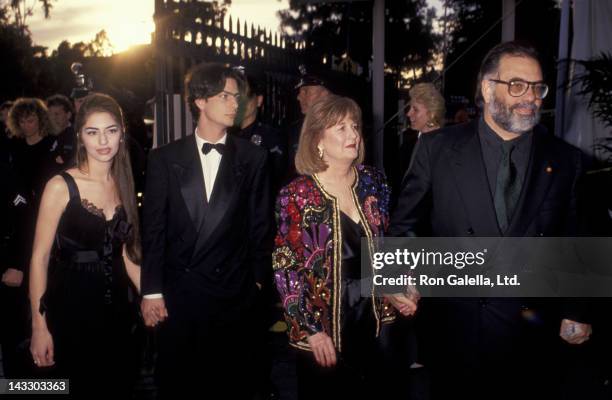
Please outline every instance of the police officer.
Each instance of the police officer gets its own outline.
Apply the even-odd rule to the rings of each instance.
[[[76,135],[72,126],[71,122],[74,115],[74,106],[68,97],[60,94],[56,94],[46,99],[47,106],[51,120],[57,130],[57,138],[59,146],[59,152],[64,164],[68,166],[73,165],[76,148]]]
[[[328,84],[318,76],[306,73],[304,66],[300,66],[300,70],[301,76],[295,88],[297,92],[297,99],[299,103],[301,112],[303,116],[289,126],[287,130],[288,154],[290,176],[286,178],[289,180],[293,179],[296,175],[294,163],[296,153],[299,141],[299,138],[303,122],[303,118],[315,102],[326,97],[332,93],[329,89]]]
[[[251,75],[247,75],[246,78],[248,85],[244,102],[242,106],[242,118],[239,125],[239,130],[235,132],[236,135],[246,139],[259,146],[262,146],[269,151],[269,160],[271,173],[273,196],[274,199],[281,186],[282,180],[285,175],[287,167],[287,154],[286,143],[282,136],[281,131],[275,127],[261,121],[259,115],[259,111],[262,106],[264,97],[265,89],[261,82]]]
[[[0,343],[2,350],[2,366],[5,378],[21,378],[32,375],[32,361],[28,354],[27,338],[29,337],[29,304],[27,296],[27,265],[30,260],[26,251],[28,236],[28,219],[32,212],[33,202],[30,193],[26,188],[19,170],[14,167],[8,146],[4,143],[0,148],[0,174],[4,182],[0,186]]]

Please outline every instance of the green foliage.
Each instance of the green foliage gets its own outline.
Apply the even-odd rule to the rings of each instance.
[[[347,56],[361,65],[366,72],[372,53],[372,2],[337,2],[305,4],[303,0],[290,0],[290,9],[280,11],[281,27],[284,33],[306,43],[305,54],[310,63],[319,64],[325,55],[329,59],[332,55],[338,57]],[[428,9],[426,0],[395,0],[386,2],[385,58],[387,66],[399,74],[400,69],[407,68],[424,69],[431,64],[438,37],[433,32],[432,21],[435,14],[433,9]]]
[[[133,55],[109,57],[112,46],[104,30],[98,32],[91,41],[72,44],[66,40],[62,41],[57,48],[48,55],[44,47],[34,45],[27,26],[20,26],[15,19],[15,12],[11,7],[11,2],[0,3],[0,52],[3,56],[3,79],[0,79],[0,101],[11,100],[24,96],[31,96],[44,98],[55,93],[69,94],[75,85],[74,76],[70,70],[70,65],[76,61],[83,62],[92,74],[98,88],[106,90],[110,93],[119,93],[125,89],[133,92],[140,99],[148,99],[154,94],[153,67],[151,63],[152,57],[151,49],[140,50]],[[12,2],[23,7],[26,2]],[[51,1],[41,3],[48,4],[50,9]],[[28,5],[32,6],[31,0]]]
[[[12,24],[23,32],[27,32],[27,26],[26,22],[28,17],[32,16],[37,4],[41,7],[45,18],[49,18],[53,6],[52,2],[58,0],[0,0],[0,17],[3,21],[3,23],[12,20]]]
[[[608,127],[612,127],[612,53],[602,53],[597,57],[587,60],[579,60],[575,62],[583,67],[585,70],[573,79],[572,84],[580,86],[579,94],[586,96],[588,99],[588,106],[594,116],[598,118]]]
[[[482,60],[491,48],[501,42],[502,12],[502,0],[444,0],[443,5],[447,7],[447,16],[441,20],[442,25],[446,22],[447,34],[445,38],[446,50],[446,65],[454,64],[445,75],[445,95],[465,96],[472,99],[476,86],[476,77]],[[515,39],[532,44],[540,52],[545,78],[550,84],[556,81],[555,59],[557,55],[560,18],[560,10],[557,0],[516,0],[515,16]],[[554,85],[551,84],[551,91],[545,100],[544,108],[554,107]],[[490,27],[494,27],[488,34],[483,35]]]
[[[612,128],[612,54],[602,52],[599,56],[586,60],[573,60],[573,62],[582,67],[582,71],[572,79],[568,86],[577,86],[579,89],[578,94],[584,96],[588,102],[588,108],[596,119],[597,118],[606,126]],[[612,137],[603,137],[595,140],[593,150],[599,163],[605,166],[612,164]]]

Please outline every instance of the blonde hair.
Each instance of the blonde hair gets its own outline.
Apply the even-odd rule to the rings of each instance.
[[[15,138],[23,138],[23,134],[19,123],[22,118],[26,118],[34,114],[38,119],[39,129],[39,136],[44,137],[51,134],[55,134],[55,131],[50,119],[47,107],[41,99],[35,98],[18,98],[10,108],[7,120],[7,125],[9,129],[10,137]]]
[[[347,116],[350,116],[358,126],[358,133],[361,138],[357,156],[352,165],[357,165],[363,162],[365,151],[361,129],[362,115],[361,110],[355,101],[349,98],[335,95],[331,95],[315,102],[307,113],[301,131],[298,146],[295,158],[295,165],[298,173],[304,175],[312,175],[326,170],[328,166],[319,155],[318,145],[323,136],[325,130],[335,125]]]
[[[445,102],[444,98],[432,83],[418,83],[409,90],[410,99],[423,104],[427,111],[430,118],[430,122],[440,127],[443,127],[445,123]]]

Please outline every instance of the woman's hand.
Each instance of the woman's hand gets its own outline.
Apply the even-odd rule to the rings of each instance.
[[[404,316],[411,316],[415,314],[417,310],[418,306],[417,307],[418,298],[414,296],[403,293],[398,293],[385,296],[386,299]]]
[[[331,339],[325,332],[320,332],[315,334],[308,337],[308,341],[315,357],[317,363],[324,367],[331,367],[336,365],[337,361],[336,353],[334,345]]]
[[[54,365],[54,346],[52,336],[46,328],[33,329],[32,335],[30,349],[34,362],[38,367],[46,367]]]

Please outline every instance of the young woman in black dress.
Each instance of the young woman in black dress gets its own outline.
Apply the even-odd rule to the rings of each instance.
[[[120,394],[129,391],[133,376],[131,335],[136,309],[130,303],[130,290],[139,291],[140,273],[140,245],[137,212],[132,173],[126,143],[122,110],[113,98],[101,94],[92,94],[84,101],[76,117],[75,124],[77,135],[77,166],[51,178],[45,188],[41,202],[31,263],[30,292],[32,311],[32,327],[31,354],[37,367],[50,367],[51,376],[61,378],[70,378],[70,394]]]

